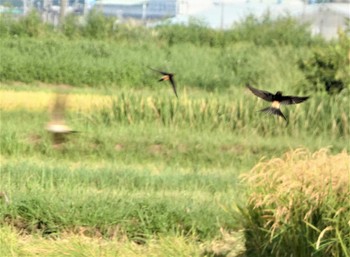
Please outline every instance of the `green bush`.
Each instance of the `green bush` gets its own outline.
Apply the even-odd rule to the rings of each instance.
[[[61,30],[64,35],[68,38],[70,39],[74,39],[80,37],[82,33],[81,31],[82,29],[82,24],[80,24],[79,19],[79,17],[73,14],[70,14],[65,17],[64,22],[61,27]]]
[[[311,53],[308,57],[299,60],[299,67],[305,75],[307,83],[303,85],[308,91],[326,91],[329,93],[336,93],[341,91],[346,88],[350,88],[350,37],[343,32],[339,31],[339,40],[331,43],[329,45],[321,47],[313,47]]]
[[[83,26],[82,31],[83,36],[90,39],[105,39],[110,38],[113,34],[113,26],[114,20],[113,18],[104,16],[99,10],[95,9],[94,9],[88,13],[86,20],[86,24]]]
[[[313,38],[309,30],[307,24],[302,24],[298,21],[290,17],[280,17],[276,19],[271,18],[270,14],[266,13],[261,20],[252,15],[247,17],[246,19],[241,22],[236,24],[229,33],[234,41],[244,41],[253,42],[255,45],[266,46],[291,45],[295,47],[309,46],[323,42],[323,40],[319,38]]]
[[[35,38],[44,36],[53,31],[53,27],[43,22],[42,21],[39,13],[34,10],[22,17],[17,20],[10,15],[0,15],[0,36],[3,37],[9,36],[24,37],[35,37]]]
[[[197,46],[209,46],[214,47],[221,46],[225,45],[225,32],[215,30],[207,27],[207,26],[203,21],[195,19],[190,19],[188,26],[182,24],[178,25],[168,24],[157,27],[160,39],[166,41],[169,46],[182,43],[189,43],[193,44]]]

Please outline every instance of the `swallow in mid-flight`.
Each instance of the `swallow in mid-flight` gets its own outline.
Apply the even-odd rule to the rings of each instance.
[[[280,109],[281,104],[284,105],[288,105],[301,103],[305,101],[310,97],[308,96],[303,97],[293,96],[283,96],[281,91],[277,91],[276,94],[275,94],[265,91],[254,88],[248,84],[247,87],[253,94],[265,100],[266,101],[272,102],[272,105],[259,111],[264,112],[270,114],[277,115],[282,117],[288,122],[286,118]]]
[[[57,146],[64,142],[67,134],[75,133],[78,132],[71,129],[71,128],[67,126],[65,122],[64,117],[66,102],[67,95],[58,93],[56,95],[55,101],[52,108],[52,114],[51,121],[47,123],[46,128],[46,130],[52,134],[53,138],[53,143],[56,147]]]
[[[158,70],[148,67],[150,69],[154,71],[158,72],[163,75],[158,81],[160,82],[162,81],[166,81],[166,80],[170,81],[171,84],[175,94],[178,99],[178,97],[176,89],[176,85],[173,77],[174,77],[175,74],[162,71]]]

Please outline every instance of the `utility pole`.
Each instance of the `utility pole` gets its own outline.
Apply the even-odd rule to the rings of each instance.
[[[63,23],[66,11],[67,4],[67,0],[61,0],[60,3],[60,21],[61,25]]]
[[[86,16],[88,13],[88,7],[87,0],[84,0],[83,5],[83,16]]]
[[[225,0],[217,0],[213,2],[215,3],[214,4],[219,6],[220,8],[221,15],[220,16],[220,29],[223,30],[224,28],[224,14],[225,4]]]
[[[144,1],[142,5],[142,20],[144,24],[146,23],[147,11],[147,6],[148,2],[146,1]]]
[[[28,7],[27,0],[23,0],[23,13],[24,15],[27,14],[28,10]]]
[[[221,4],[220,2],[221,6],[221,23],[220,21],[221,25],[221,30],[223,30],[224,26],[224,4],[223,0],[221,0]]]

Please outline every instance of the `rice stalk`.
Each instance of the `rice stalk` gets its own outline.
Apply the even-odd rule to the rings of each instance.
[[[350,244],[350,228],[348,224],[350,215],[350,171],[349,167],[350,157],[348,153],[344,151],[336,155],[330,155],[328,149],[322,149],[314,153],[304,149],[297,149],[287,153],[281,158],[276,158],[258,163],[249,173],[242,175],[242,179],[251,188],[245,213],[245,224],[247,231],[246,241],[253,252],[258,252],[264,249],[262,256],[291,256],[306,256],[333,256],[338,257],[346,255]],[[249,244],[250,241],[260,242],[260,245]],[[285,249],[283,254],[275,249]]]

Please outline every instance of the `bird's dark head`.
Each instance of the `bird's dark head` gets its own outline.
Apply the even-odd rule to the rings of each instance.
[[[282,96],[282,92],[281,91],[277,91],[276,94],[276,96]]]

